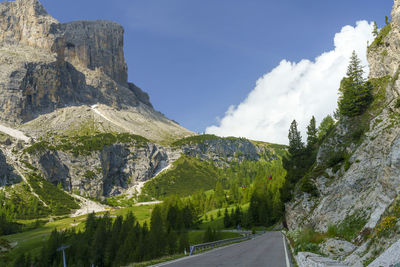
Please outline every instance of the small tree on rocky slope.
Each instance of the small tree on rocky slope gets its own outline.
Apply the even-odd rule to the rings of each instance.
[[[372,87],[370,82],[365,82],[363,76],[364,72],[357,54],[353,51],[345,78],[342,79],[341,84],[339,90],[339,94],[338,107],[340,116],[355,117],[353,116],[361,115],[368,107],[372,100]]]

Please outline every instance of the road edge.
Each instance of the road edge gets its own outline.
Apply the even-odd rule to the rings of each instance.
[[[294,265],[292,261],[292,253],[289,247],[289,244],[286,236],[284,232],[282,231],[281,231],[284,247],[285,252],[286,264],[287,267],[293,267]],[[290,252],[290,256],[289,254]]]

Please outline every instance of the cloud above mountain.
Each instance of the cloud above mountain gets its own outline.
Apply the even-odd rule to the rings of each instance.
[[[372,32],[373,26],[366,21],[358,21],[355,26],[345,26],[334,36],[334,49],[317,57],[313,61],[304,59],[297,63],[284,60],[270,72],[259,78],[254,88],[242,103],[230,106],[223,118],[219,120],[218,125],[207,127],[206,133],[215,134],[221,136],[237,136],[252,139],[284,144],[288,143],[288,130],[291,122],[294,118],[298,123],[304,139],[306,134],[305,130],[313,114],[319,123],[327,115],[333,113],[337,106],[338,90],[341,80],[345,75],[352,51],[355,50],[360,58],[366,74],[369,72],[366,56],[367,43],[373,40]]]

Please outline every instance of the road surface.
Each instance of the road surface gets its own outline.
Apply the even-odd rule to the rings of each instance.
[[[220,267],[225,266],[258,267],[291,267],[286,265],[286,258],[284,245],[282,235],[280,232],[268,232],[265,234],[252,240],[251,240],[220,248],[207,252],[183,258],[177,260],[156,265],[154,266],[183,267],[193,267],[201,266],[212,267],[216,266]]]

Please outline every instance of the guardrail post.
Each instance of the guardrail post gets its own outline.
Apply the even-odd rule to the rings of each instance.
[[[194,247],[195,246],[190,246],[190,255],[192,255]]]

